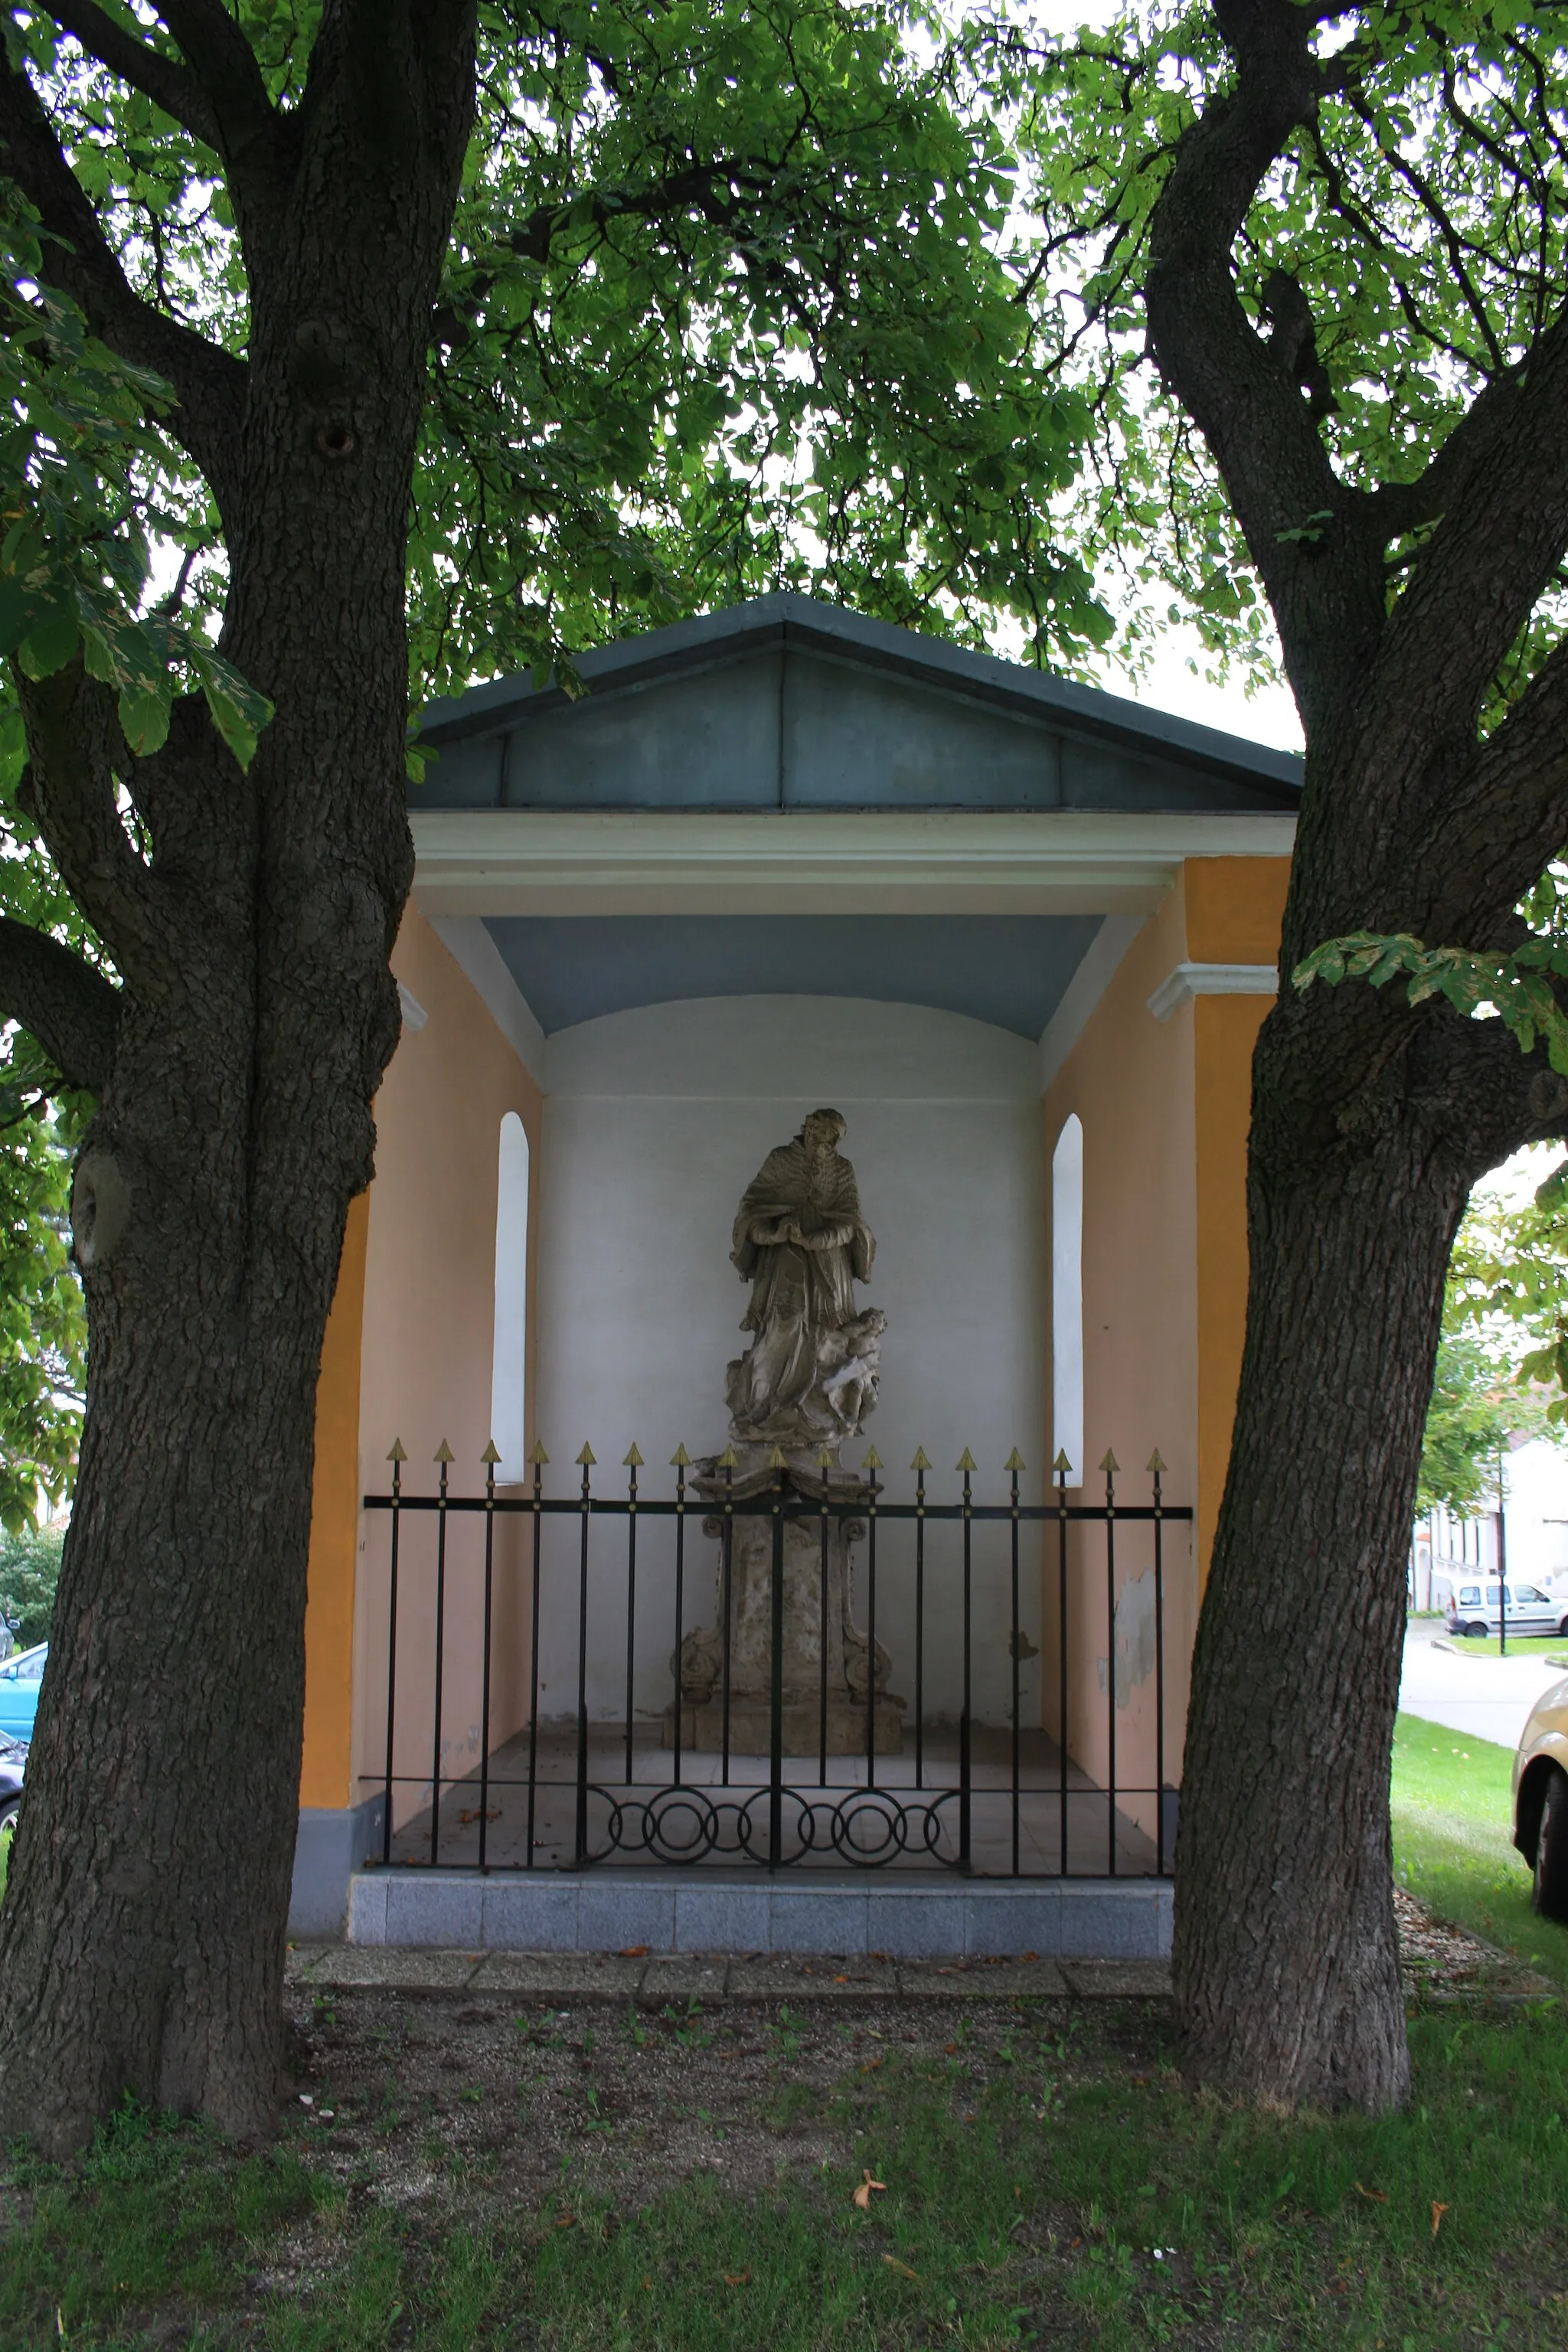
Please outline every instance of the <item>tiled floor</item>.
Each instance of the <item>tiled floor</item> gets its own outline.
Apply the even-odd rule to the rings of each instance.
[[[689,1862],[767,1863],[770,1827],[769,1759],[731,1754],[727,1765],[718,1753],[683,1753],[679,1790],[672,1785],[673,1758],[649,1731],[634,1736],[629,1777],[626,1744],[615,1727],[590,1727],[587,1857],[641,1864]],[[865,1756],[830,1757],[825,1783],[817,1758],[784,1759],[781,1822],[784,1859],[795,1868],[880,1864],[951,1870],[960,1859],[958,1736],[944,1728],[927,1733],[918,1771],[912,1739],[904,1754],[876,1758],[874,1786]],[[1155,1842],[1069,1760],[1064,1774],[1058,1752],[1040,1731],[1020,1736],[1016,1823],[1010,1735],[988,1728],[977,1732],[972,1759],[970,1866],[978,1875],[1146,1875],[1156,1868]],[[575,1858],[577,1764],[574,1740],[554,1732],[540,1739],[531,1828],[534,1866],[570,1864]],[[492,1756],[485,1797],[487,1864],[522,1866],[529,1854],[528,1738],[523,1733]],[[443,1864],[475,1864],[479,1859],[480,1785],[477,1772],[441,1787],[438,1858]],[[415,1864],[432,1859],[432,1818],[428,1803],[394,1835],[393,1861]]]

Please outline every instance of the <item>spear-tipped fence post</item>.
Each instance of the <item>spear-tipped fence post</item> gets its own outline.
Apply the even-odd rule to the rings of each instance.
[[[670,1460],[677,1472],[675,1522],[675,1644],[673,1656],[674,1693],[673,1785],[680,1784],[684,1702],[682,1654],[683,1633],[685,1516],[686,1512],[686,1474],[691,1459],[682,1442]]]
[[[492,1437],[481,1458],[486,1467],[482,1671],[479,1844],[479,1867],[482,1874],[487,1867],[488,1811],[491,1667],[493,1552],[496,1468],[500,1457]]]
[[[1010,1479],[1011,1696],[1011,1827],[1012,1875],[1019,1875],[1020,1828],[1020,1736],[1019,1474],[1026,1465],[1016,1445],[1005,1465]]]
[[[580,1530],[579,1590],[579,1644],[577,1694],[575,1857],[580,1865],[587,1857],[588,1725],[586,1686],[586,1654],[588,1619],[589,1538],[591,1507],[590,1472],[596,1460],[590,1444],[585,1443],[575,1460],[582,1472],[579,1505]]]
[[[622,1463],[628,1470],[627,1565],[627,1617],[626,1677],[626,1716],[625,1727],[626,1779],[630,1785],[634,1778],[633,1736],[634,1721],[635,1631],[637,1493],[637,1472],[645,1461],[634,1441]]]
[[[1110,1448],[1099,1465],[1106,1479],[1106,1546],[1108,1659],[1107,1685],[1108,1689],[1107,1732],[1109,1832],[1108,1875],[1117,1875],[1117,1742],[1116,1730],[1118,1668],[1115,1636],[1116,1597],[1115,1583],[1115,1514],[1114,1478],[1120,1467]]]
[[[783,1857],[782,1828],[784,1580],[784,1506],[787,1463],[782,1449],[775,1444],[769,1457],[773,1491],[772,1496],[770,1731],[769,1828],[769,1872],[778,1870]]]
[[[910,1465],[916,1474],[915,1538],[915,1781],[916,1790],[923,1788],[923,1720],[924,1609],[926,1475],[931,1465],[923,1447],[918,1447]]]
[[[829,1618],[829,1554],[831,1517],[828,1482],[834,1461],[833,1449],[825,1444],[815,1458],[823,1481],[819,1503],[819,1786],[825,1787],[827,1781]]]
[[[883,1465],[874,1445],[868,1451],[862,1468],[868,1486],[868,1600],[866,1724],[868,1787],[876,1788],[876,1665],[878,1496],[880,1490],[877,1474]]]
[[[967,1445],[956,1466],[963,1475],[962,1534],[963,1684],[960,1736],[960,1809],[959,1866],[967,1873],[971,1865],[972,1840],[973,1743],[972,1676],[972,1569],[973,1507],[972,1480],[976,1465]]]
[[[541,1614],[542,1534],[542,1470],[550,1459],[542,1443],[537,1439],[531,1454],[531,1508],[532,1524],[531,1561],[529,1738],[529,1770],[525,1869],[534,1868],[538,1746],[539,1650]]]
[[[733,1477],[737,1461],[732,1442],[718,1460],[725,1477],[725,1498],[722,1510],[721,1562],[721,1785],[728,1786],[730,1780],[731,1721],[732,1561],[734,1524]]]
[[[446,1554],[449,1469],[455,1455],[444,1437],[434,1457],[439,1465],[439,1486],[437,1507],[436,1622],[434,1667],[435,1691],[430,1851],[430,1860],[433,1866],[439,1863],[439,1813],[442,1749]]]
[[[383,1836],[383,1864],[390,1865],[392,1846],[395,1719],[396,1651],[402,1465],[407,1457],[400,1438],[395,1438],[387,1457],[393,1465],[389,1589],[388,1675]]]
[[[1068,1874],[1068,1776],[1069,1683],[1068,1664],[1068,1528],[1067,1483],[1072,1466],[1064,1448],[1059,1450],[1052,1466],[1056,1481],[1058,1564],[1058,1734],[1059,1871],[1064,1877]]]
[[[1163,1475],[1166,1467],[1157,1447],[1152,1452],[1147,1466],[1152,1479],[1153,1503],[1153,1559],[1155,1632],[1156,1763],[1157,1847],[1156,1872],[1162,1877],[1166,1874],[1165,1737],[1165,1673],[1163,1579]]]

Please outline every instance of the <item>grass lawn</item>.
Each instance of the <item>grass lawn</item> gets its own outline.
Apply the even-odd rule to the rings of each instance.
[[[1568,1928],[1540,1918],[1530,1906],[1530,1869],[1511,1843],[1511,1750],[1404,1714],[1396,1721],[1392,1782],[1394,1843],[1396,1878],[1439,1916],[1471,1930],[1563,1985],[1568,1985]]]
[[[315,2106],[293,2106],[276,2147],[238,2153],[202,2129],[128,2113],[75,2175],[13,2158],[2,2193],[10,2228],[0,2254],[0,2341],[10,2348],[265,2346],[272,2352],[906,2352],[906,2347],[1043,2345],[1132,2352],[1164,2344],[1438,2352],[1484,2342],[1561,2347],[1568,2312],[1568,2257],[1563,2230],[1568,2036],[1557,2010],[1422,2011],[1412,2020],[1416,2089],[1407,2112],[1389,2118],[1283,2118],[1189,2093],[1174,2071],[1168,2020],[1152,2004],[813,2002],[642,2014],[579,2005],[571,2012],[354,1991],[319,2004],[296,2048]]]
[[[1510,1633],[1505,1654],[1497,1637],[1458,1636],[1453,1640],[1452,1647],[1455,1654],[1463,1656],[1496,1658],[1500,1655],[1542,1656],[1552,1663],[1561,1662],[1568,1671],[1568,1644],[1562,1634],[1517,1636]]]

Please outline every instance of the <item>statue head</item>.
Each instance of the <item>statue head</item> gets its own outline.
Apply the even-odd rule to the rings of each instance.
[[[846,1131],[847,1122],[842,1114],[831,1108],[819,1108],[806,1116],[797,1139],[811,1151],[835,1149]]]

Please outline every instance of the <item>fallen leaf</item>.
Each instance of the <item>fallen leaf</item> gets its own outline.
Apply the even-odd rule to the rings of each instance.
[[[650,1948],[646,1943],[626,1948],[622,1948],[618,1956],[625,1958],[640,1958],[647,1956]]]
[[[1387,2193],[1378,2189],[1368,2189],[1357,2179],[1352,2184],[1357,2193],[1365,2200],[1385,2204],[1388,2200]]]
[[[885,2263],[910,2280],[918,2280],[918,2274],[912,2268],[890,2253],[884,2253],[882,2258]]]
[[[870,2059],[861,2064],[858,2070],[862,2075],[866,2074],[881,2067],[884,2063],[883,2057],[878,2056]]]
[[[576,2220],[575,2214],[569,2210],[565,2210],[554,2217],[554,2226],[559,2229],[569,2228],[575,2225]]]
[[[944,2046],[944,2054],[950,2055],[958,2054],[959,2046],[956,2042],[951,2042]]]
[[[642,2285],[644,2290],[650,2293],[654,2292],[654,2284],[651,2275],[645,2274],[642,2280]]]
[[[725,2285],[732,2287],[747,2284],[752,2282],[752,2273],[749,2267],[738,2273],[722,2274]]]
[[[843,1974],[834,1976],[832,1981],[837,1984],[842,1984],[847,1983],[849,1979],[847,1976]]]
[[[1438,2233],[1443,2217],[1449,2209],[1447,2204],[1435,2200],[1431,2202],[1431,2235],[1434,2240]]]
[[[976,2119],[976,2111],[970,2111],[960,2117],[961,2123],[966,2126],[973,2123]]]
[[[887,2185],[873,2178],[870,2168],[865,2168],[862,2182],[852,2191],[852,2201],[860,2210],[868,2211],[873,2191],[884,2192]]]

